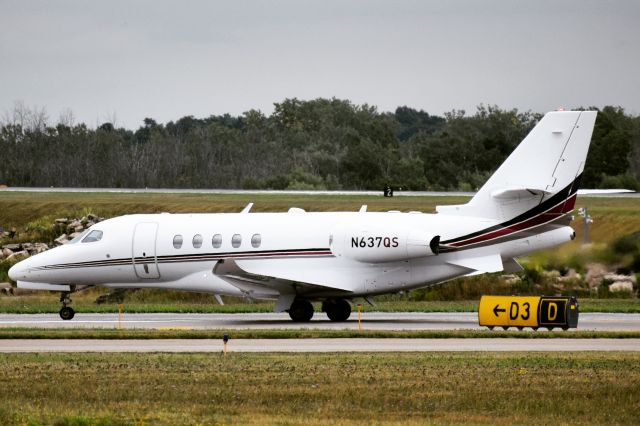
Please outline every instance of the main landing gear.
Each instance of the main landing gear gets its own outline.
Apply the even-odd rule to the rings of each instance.
[[[60,301],[62,305],[62,307],[59,312],[59,314],[62,320],[70,320],[75,316],[75,311],[70,307],[66,305],[72,302],[70,296],[70,292],[62,292],[60,297]]]
[[[326,313],[330,320],[336,322],[342,322],[346,321],[349,317],[351,313],[351,305],[344,299],[328,299],[323,302],[322,306],[322,310]]]
[[[341,322],[345,321],[350,317],[351,311],[351,305],[344,299],[336,298],[334,299],[328,299],[322,302],[322,311],[325,312],[330,320],[336,322]],[[292,320],[296,322],[308,322],[312,319],[314,312],[313,306],[310,301],[301,299],[296,299],[289,308],[288,312]]]
[[[288,312],[292,320],[296,322],[309,322],[313,316],[314,312],[313,306],[308,300],[296,299],[291,305]]]

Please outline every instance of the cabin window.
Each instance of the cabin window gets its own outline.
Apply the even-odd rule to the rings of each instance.
[[[192,242],[194,248],[199,249],[197,248],[201,248],[203,242],[203,238],[202,235],[198,234],[197,234],[195,235],[194,236]]]
[[[214,234],[212,238],[212,246],[215,248],[220,248],[222,243],[222,238],[221,234]]]
[[[234,234],[231,241],[233,249],[234,248],[239,248],[241,244],[242,240],[242,238],[240,234]]]
[[[175,249],[179,249],[181,248],[183,243],[183,239],[182,235],[178,234],[179,235],[175,235],[173,239],[173,246]]]
[[[254,234],[251,239],[251,243],[252,247],[256,248],[260,247],[261,243],[261,235],[259,234]]]
[[[102,239],[103,233],[102,231],[96,230],[92,230],[82,241],[82,243],[87,243],[100,241]]]

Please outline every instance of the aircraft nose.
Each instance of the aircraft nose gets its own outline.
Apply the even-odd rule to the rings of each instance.
[[[8,272],[9,278],[15,282],[19,281],[27,281],[30,273],[29,269],[32,264],[31,258],[27,258],[17,263],[10,268]]]
[[[23,268],[20,264],[23,262],[19,262],[13,266],[9,269],[8,274],[9,278],[15,282],[17,282],[19,278],[23,275]]]

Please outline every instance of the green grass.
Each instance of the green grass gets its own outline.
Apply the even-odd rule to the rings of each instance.
[[[117,354],[0,354],[0,389],[4,389],[0,403],[0,423],[4,425],[41,424],[72,425],[115,424],[252,424],[422,424],[426,423],[449,424],[637,424],[640,407],[640,354],[632,353],[443,353],[309,354]]]
[[[178,327],[174,329],[143,329],[127,328],[123,329],[87,328],[0,328],[0,340],[5,339],[106,339],[110,340],[121,339],[222,339],[223,333],[228,333],[232,339],[294,339],[317,338],[418,338],[511,338],[532,339],[563,338],[582,339],[605,338],[625,339],[630,338],[640,338],[640,331],[584,331],[580,330],[564,331],[533,331],[529,329],[519,331],[487,330],[407,330],[403,331],[385,330],[367,330],[365,322],[363,331],[359,332],[354,324],[342,330],[302,329],[187,329]]]
[[[464,196],[430,197],[401,197],[385,198],[381,196],[361,195],[258,194],[187,194],[119,193],[56,193],[2,192],[0,198],[0,227],[8,228],[15,227],[20,231],[31,222],[40,222],[44,216],[52,220],[58,217],[78,217],[90,212],[106,217],[135,213],[179,212],[238,212],[249,202],[255,202],[252,212],[283,212],[294,206],[311,211],[355,211],[367,203],[369,211],[383,211],[392,210],[433,212],[436,205],[465,203],[470,198]],[[606,243],[616,238],[640,230],[640,198],[613,198],[579,197],[576,207],[587,207],[594,221],[590,229],[591,240],[597,243]],[[577,221],[573,223],[578,235],[575,241],[563,246],[564,250],[576,250],[580,244],[582,232],[581,224]]]
[[[285,212],[292,206],[303,208],[308,211],[356,211],[364,204],[368,204],[368,211],[406,210],[416,210],[433,213],[437,204],[453,204],[465,202],[469,198],[464,196],[450,197],[403,197],[385,198],[381,196],[361,195],[330,195],[288,194],[192,194],[176,193],[172,194],[136,193],[58,193],[0,192],[0,226],[7,228],[14,227],[19,228],[46,216],[51,218],[80,216],[89,212],[105,217],[136,213],[147,213],[170,212],[174,213],[239,212],[250,202],[254,202],[253,212]]]
[[[128,296],[123,305],[123,311],[131,313],[262,313],[273,312],[274,302],[264,301],[253,303],[245,302],[241,299],[227,298],[227,304],[220,306],[211,295],[184,293],[173,291],[141,290]],[[479,302],[475,300],[463,301],[413,301],[406,298],[387,300],[382,299],[373,307],[363,301],[355,301],[361,304],[361,312],[477,312]],[[57,293],[39,293],[14,296],[0,296],[0,313],[58,313],[60,306]],[[581,312],[640,313],[640,299],[600,299],[578,298]],[[115,313],[118,309],[116,303],[95,304],[94,300],[101,293],[97,291],[74,294],[72,307],[78,313]],[[316,302],[316,312],[321,308]],[[357,309],[354,303],[353,312]]]

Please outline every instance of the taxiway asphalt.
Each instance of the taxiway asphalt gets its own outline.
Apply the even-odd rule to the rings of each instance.
[[[207,314],[159,313],[149,314],[139,314],[124,312],[120,326],[124,328],[169,329],[330,329],[338,330],[359,328],[355,312],[347,322],[330,322],[324,313],[316,313],[312,321],[307,323],[293,323],[287,313]],[[362,314],[362,327],[366,330],[470,330],[487,329],[478,325],[477,313],[390,313],[368,312]],[[57,328],[114,328],[119,325],[117,314],[77,314],[73,320],[63,322],[57,314],[0,314],[0,327]],[[580,313],[578,330],[608,331],[640,331],[640,314],[600,313]]]

